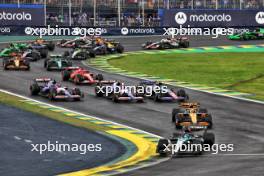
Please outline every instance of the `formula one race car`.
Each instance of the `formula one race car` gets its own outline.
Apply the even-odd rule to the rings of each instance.
[[[79,48],[88,49],[97,55],[111,54],[116,53],[122,53],[124,52],[124,48],[120,43],[113,40],[107,39],[105,39],[101,37],[93,37],[95,38],[90,38],[86,39],[86,44],[79,45]]]
[[[48,72],[49,71],[54,70],[58,70],[60,71],[66,68],[66,67],[70,67],[72,66],[72,62],[61,55],[51,55],[49,58],[45,59],[44,64],[44,68],[46,68]]]
[[[34,42],[32,42],[31,46],[43,46],[43,48],[46,48],[50,51],[54,51],[55,47],[55,44],[51,41],[47,41],[41,38],[36,39]]]
[[[143,49],[161,49],[159,50],[165,49],[169,49],[184,48],[188,48],[190,44],[189,41],[189,39],[185,37],[180,37],[182,38],[176,38],[178,39],[171,38],[163,39],[157,42],[150,42],[152,41],[147,42],[144,44],[142,46]]]
[[[68,57],[69,59],[76,60],[85,60],[89,58],[94,58],[95,56],[95,55],[94,51],[90,49],[76,48],[74,49],[70,52],[69,51],[65,51],[64,56]]]
[[[0,57],[8,57],[12,54],[14,53],[18,53],[22,54],[22,57],[27,57],[29,61],[36,61],[40,59],[41,59],[41,55],[40,54],[37,50],[24,48],[23,45],[17,44],[10,44],[10,47],[4,48],[0,53]]]
[[[162,156],[173,155],[171,156],[180,155],[200,155],[205,151],[209,151],[214,144],[215,142],[215,135],[212,133],[207,132],[206,128],[202,131],[196,132],[192,132],[191,129],[187,129],[189,130],[185,130],[181,133],[174,133],[171,139],[164,139],[164,138],[159,140],[156,150],[156,152]],[[188,150],[187,148],[186,146],[188,146]]]
[[[120,43],[113,40],[109,40],[103,39],[99,37],[95,39],[93,49],[94,53],[97,55],[111,54],[116,53],[122,53],[124,52],[124,48]]]
[[[74,48],[87,47],[89,46],[90,48],[93,43],[93,39],[90,37],[79,37],[77,38],[68,40],[64,39],[63,39],[57,43],[57,46],[64,48]]]
[[[97,75],[92,73],[85,69],[78,67],[66,67],[62,72],[62,80],[65,81],[71,81],[75,83],[76,84],[91,84],[89,85],[96,83],[101,82],[99,81],[103,82],[103,78],[104,79],[102,74],[97,74]]]
[[[60,84],[56,83],[56,81],[49,78],[36,78],[38,79],[34,79],[34,81],[30,88],[31,95],[36,96],[38,95],[41,96],[48,98],[51,100],[69,100],[80,101],[84,96],[80,89],[76,88],[69,89],[68,87],[62,87]]]
[[[180,129],[183,127],[191,127],[198,130],[202,128],[206,127],[210,130],[213,126],[212,118],[211,114],[208,113],[207,109],[201,108],[200,107],[199,103],[193,103],[189,102],[191,103],[182,103],[180,104],[180,108],[174,108],[172,112],[172,122],[176,124],[175,125],[176,129]]]
[[[124,83],[118,82],[110,82],[110,81],[107,83],[99,82],[95,88],[95,93],[97,97],[104,97],[108,98],[117,103],[122,101],[131,102],[133,101],[142,103],[143,101],[144,103],[144,97],[138,94],[136,90],[134,92],[131,88],[130,90],[131,86],[125,86]]]
[[[30,44],[24,43],[11,43],[10,46],[10,48],[14,48],[19,51],[21,51],[30,50],[39,52],[39,53],[41,57],[42,58],[46,58],[48,54],[48,50],[46,45],[43,45],[35,43]]]
[[[183,89],[179,89],[178,91],[173,90],[175,89],[170,89],[166,86],[161,83],[159,83],[155,81],[143,81],[138,85],[144,88],[144,96],[149,98],[152,99],[157,102],[172,101],[178,101],[183,102],[188,100],[189,98],[188,94]]]
[[[3,57],[3,64],[4,70],[24,70],[29,71],[30,69],[30,63],[28,59],[29,58],[23,57],[22,58],[21,54],[15,53],[13,54],[12,54],[8,57]]]
[[[229,34],[228,39],[233,40],[251,40],[264,39],[264,28],[258,28],[252,31],[244,32],[240,33],[236,33],[232,35],[230,35]]]

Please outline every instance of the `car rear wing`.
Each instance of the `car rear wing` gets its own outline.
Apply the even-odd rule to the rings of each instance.
[[[69,71],[80,69],[82,67],[67,67],[62,70],[71,70]]]
[[[116,82],[118,81],[115,80],[102,80],[97,82],[97,86],[111,85],[115,83]]]
[[[191,109],[196,108],[200,107],[200,104],[196,102],[190,102],[192,103],[188,102],[184,102],[180,104],[181,109],[182,108],[189,109],[193,108]]]
[[[50,58],[62,58],[64,56],[60,54],[56,55],[52,54],[51,53]]]
[[[52,80],[51,78],[37,78],[35,79],[33,80],[40,83],[43,82],[43,83],[48,82]]]
[[[207,130],[207,126],[193,125],[191,125],[187,127],[190,129],[193,130]]]

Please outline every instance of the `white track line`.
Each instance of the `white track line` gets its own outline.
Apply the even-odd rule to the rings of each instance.
[[[55,108],[59,108],[63,110],[77,114],[84,116],[89,116],[94,118],[98,120],[100,120],[111,123],[116,125],[123,126],[127,128],[141,132],[142,132],[151,136],[157,137],[158,138],[162,138],[162,137],[136,128],[130,127],[126,125],[111,121],[99,118],[91,115],[87,115],[82,113],[71,110],[58,106],[57,106],[47,103],[32,99],[28,97],[24,96],[14,93],[1,89],[0,88],[0,92],[2,92],[25,99],[33,101],[50,106]],[[168,156],[167,158],[161,159],[158,160],[149,164],[147,164],[130,169],[124,170],[126,169],[123,169],[124,171],[116,173],[117,174],[108,174],[111,175],[117,175],[123,173],[131,172],[136,170],[148,167],[159,164],[166,161],[170,159]]]
[[[147,134],[151,136],[157,137],[158,138],[162,138],[162,137],[152,133],[144,131],[144,130],[139,129],[127,126],[127,125],[122,124],[108,120],[103,119],[95,116],[89,115],[72,110],[64,108],[60,106],[56,106],[51,104],[39,101],[28,97],[11,92],[6,90],[0,89],[0,92],[2,92],[15,96],[20,97],[20,98],[29,100],[49,106],[56,108],[59,108],[66,111],[81,115],[82,116],[89,116],[95,119],[111,123],[115,125],[123,126],[130,129],[142,132]]]

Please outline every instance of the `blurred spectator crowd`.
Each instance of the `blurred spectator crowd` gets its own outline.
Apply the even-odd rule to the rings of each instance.
[[[98,26],[118,26],[118,0],[0,0],[0,4],[12,4],[16,3],[25,4],[40,4],[47,3],[47,24],[56,25],[54,24],[63,25],[69,25],[69,7],[71,7],[71,17],[72,25],[85,26],[92,26],[95,24]],[[143,26],[142,25],[151,27],[151,26],[160,26],[160,19],[158,15],[158,9],[242,9],[260,9],[264,7],[264,0],[120,0],[121,18],[121,25],[124,26]],[[96,12],[96,21],[94,21],[94,9]],[[143,1],[144,3],[144,16],[143,13]]]

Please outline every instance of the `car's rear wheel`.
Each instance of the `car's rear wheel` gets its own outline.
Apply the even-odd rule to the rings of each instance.
[[[215,142],[215,135],[212,133],[205,132],[203,136],[204,140],[204,144],[209,144],[211,147]]]
[[[177,115],[180,111],[180,109],[174,108],[172,111],[172,122],[175,122],[176,121],[176,117]]]
[[[124,51],[124,47],[120,44],[119,43],[116,47],[116,51],[119,53],[123,53]]]
[[[45,49],[40,49],[39,51],[42,58],[47,58],[48,54],[48,49],[44,48]]]
[[[91,58],[95,58],[96,55],[94,51],[89,51],[89,55]]]
[[[40,91],[40,86],[39,88],[38,84],[35,83],[30,86],[30,91],[31,95],[36,96],[34,95],[38,95]]]
[[[33,59],[37,60],[41,59],[41,57],[40,53],[34,52],[32,52],[32,55]]]
[[[95,88],[95,93],[97,97],[103,97],[104,93],[101,91],[101,88],[98,84]]]
[[[167,151],[165,151],[166,147],[164,147],[169,145],[169,143],[168,139],[161,139],[158,141],[157,150],[156,148],[156,153],[159,153],[161,157],[162,156],[167,156]]]
[[[55,44],[54,43],[50,41],[50,42],[47,43],[47,47],[49,51],[54,51],[55,47]]]
[[[154,97],[154,101],[156,102],[160,102],[160,94],[155,94]]]
[[[118,96],[114,94],[112,98],[112,101],[116,103],[119,103]]]
[[[76,88],[74,89],[75,95],[79,95],[81,97],[78,98],[73,99],[76,101],[80,101],[82,99],[80,98],[84,96],[83,95],[80,89],[78,88]]]
[[[70,71],[66,70],[65,69],[62,73],[62,80],[64,81],[68,81],[70,77]]]
[[[65,51],[63,55],[64,56],[66,57],[70,56],[70,52],[69,51]]]
[[[98,74],[97,76],[96,74],[96,80],[102,81],[103,79],[104,81],[104,78],[102,74]]]

